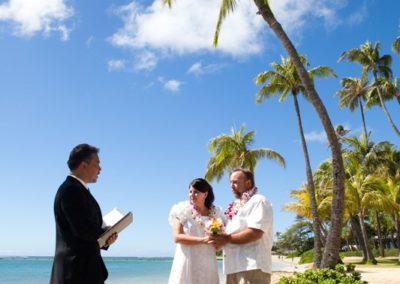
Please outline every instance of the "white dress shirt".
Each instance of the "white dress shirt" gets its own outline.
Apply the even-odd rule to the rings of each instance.
[[[223,264],[224,274],[230,274],[245,271],[260,269],[264,272],[271,274],[272,270],[271,250],[272,248],[273,235],[272,231],[273,225],[273,213],[271,203],[263,196],[259,194],[255,194],[238,212],[228,223],[226,227],[226,233],[231,234],[242,231],[248,228],[252,228],[261,230],[264,232],[261,238],[256,241],[244,244],[235,244],[229,243],[224,246],[224,262]]]

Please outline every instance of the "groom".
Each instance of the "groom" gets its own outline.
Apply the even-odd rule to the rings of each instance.
[[[271,260],[272,238],[272,229],[273,215],[271,203],[263,196],[257,193],[253,173],[245,169],[235,169],[230,176],[230,182],[232,191],[236,198],[229,206],[225,213],[228,217],[228,221],[225,234],[213,237],[216,247],[224,246],[224,274],[226,274],[226,284],[250,283],[253,284],[269,284],[271,280],[272,265]]]

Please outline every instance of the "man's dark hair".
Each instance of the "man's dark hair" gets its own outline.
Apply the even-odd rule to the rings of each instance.
[[[243,173],[245,175],[246,179],[246,180],[250,180],[251,182],[252,189],[254,186],[255,188],[255,181],[253,172],[247,169],[241,168],[237,168],[233,170],[231,174],[235,172],[239,172],[239,171]]]
[[[78,167],[83,161],[87,161],[87,163],[91,159],[93,154],[98,154],[99,150],[99,148],[97,148],[88,144],[79,144],[73,148],[70,154],[69,158],[67,162],[69,169],[72,171],[78,168]]]
[[[190,183],[189,188],[192,187],[198,191],[202,192],[203,193],[208,192],[208,194],[205,200],[205,206],[210,210],[215,198],[212,187],[205,179],[201,178],[196,178]]]

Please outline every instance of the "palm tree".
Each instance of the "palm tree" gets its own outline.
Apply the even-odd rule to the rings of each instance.
[[[346,59],[351,62],[355,62],[359,63],[362,67],[362,76],[367,76],[368,73],[371,72],[373,76],[380,105],[389,121],[390,124],[398,136],[400,136],[400,132],[394,123],[386,107],[382,93],[378,83],[378,75],[388,78],[392,78],[392,71],[390,67],[391,66],[392,58],[390,55],[383,55],[382,58],[379,54],[379,50],[380,46],[379,42],[376,42],[373,47],[369,41],[368,41],[357,48],[348,50],[342,53],[339,59],[339,61]]]
[[[360,224],[364,242],[366,246],[367,250],[367,260],[375,264],[377,263],[368,243],[368,237],[366,229],[365,221],[364,221],[368,213],[368,210],[372,208],[376,208],[380,205],[382,200],[385,200],[384,189],[384,184],[381,180],[374,177],[370,175],[365,175],[359,167],[355,173],[350,175],[348,180],[346,182],[346,200],[348,200],[355,204],[356,213],[359,219]]]
[[[319,207],[322,212],[327,211],[328,208],[330,208],[332,197],[332,191],[330,190],[332,186],[331,165],[331,161],[327,160],[320,164],[317,169],[314,173],[314,179],[316,183],[317,187],[317,196],[319,196],[320,203]],[[357,239],[358,243],[361,248],[363,252],[363,261],[367,261],[367,250],[364,241],[359,219],[357,216],[357,204],[347,190],[346,193],[346,197],[344,205],[344,223],[350,223],[353,233]],[[344,132],[346,135],[346,130],[341,126],[337,126],[342,130],[338,132]],[[345,158],[345,162],[347,162],[350,155],[344,153]],[[342,136],[341,139],[345,139],[347,138]]]
[[[394,42],[392,46],[392,50],[396,53],[400,55],[400,35]]]
[[[256,85],[263,85],[256,97],[257,103],[261,103],[263,99],[269,98],[275,94],[281,94],[279,101],[281,102],[285,100],[290,93],[293,98],[301,141],[306,164],[307,187],[310,197],[310,202],[313,222],[314,240],[314,264],[316,267],[320,267],[322,258],[322,248],[320,222],[317,211],[317,205],[314,184],[309,156],[303,128],[300,109],[298,101],[298,94],[303,94],[307,99],[307,95],[304,87],[298,75],[292,60],[290,58],[286,59],[282,57],[281,60],[281,64],[274,62],[271,65],[275,71],[266,71],[257,75],[256,80]],[[318,66],[308,71],[309,76],[310,78],[327,76],[336,77],[335,73],[331,68],[324,66]],[[304,56],[300,56],[303,66],[309,66],[309,64]]]
[[[377,82],[371,85],[368,91],[367,96],[366,107],[370,108],[375,105],[380,106],[380,102],[378,90],[381,92],[383,101],[388,101],[395,98],[400,105],[400,78],[394,78],[391,80],[390,78],[380,77]]]
[[[342,220],[343,212],[344,188],[344,171],[341,153],[341,148],[334,129],[327,111],[316,90],[313,83],[301,61],[300,57],[296,49],[279,22],[276,19],[270,8],[269,0],[254,0],[255,4],[258,8],[258,12],[276,35],[289,55],[292,59],[300,78],[303,83],[310,100],[319,116],[328,138],[332,155],[332,175],[334,179],[332,207],[331,218],[332,222],[322,260],[321,266],[333,268],[340,261],[339,254],[341,239]],[[233,12],[236,6],[236,0],[222,0],[214,38],[214,46],[218,45],[218,39],[221,26],[223,21],[229,12]],[[171,8],[172,0],[161,0]]]
[[[389,210],[393,225],[395,229],[397,237],[397,246],[400,250],[400,222],[399,218],[400,204],[400,153],[393,144],[392,144],[385,141],[378,144],[377,146],[379,153],[380,162],[376,170],[377,174],[385,179],[388,190],[387,194],[391,200],[394,205],[394,210]]]
[[[209,149],[212,155],[209,160],[205,176],[207,180],[211,181],[214,179],[220,180],[226,170],[229,172],[238,167],[246,168],[254,172],[258,160],[264,158],[276,161],[279,164],[284,167],[285,165],[285,160],[281,155],[272,149],[264,148],[252,149],[251,151],[248,147],[253,143],[255,132],[252,131],[245,133],[242,125],[239,131],[232,130],[231,134],[223,134],[210,140],[209,145]]]
[[[360,109],[363,126],[364,131],[364,135],[367,137],[368,134],[365,121],[363,102],[367,100],[367,94],[369,89],[368,80],[364,75],[360,78],[352,78],[348,77],[341,80],[343,88],[335,94],[340,97],[339,103],[339,107],[344,108],[342,107],[347,107],[350,111],[354,111],[358,106]]]

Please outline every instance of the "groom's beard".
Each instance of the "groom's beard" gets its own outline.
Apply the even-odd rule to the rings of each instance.
[[[240,198],[242,194],[241,192],[240,194],[240,192],[233,189],[232,188],[233,195],[234,193],[235,198]]]

